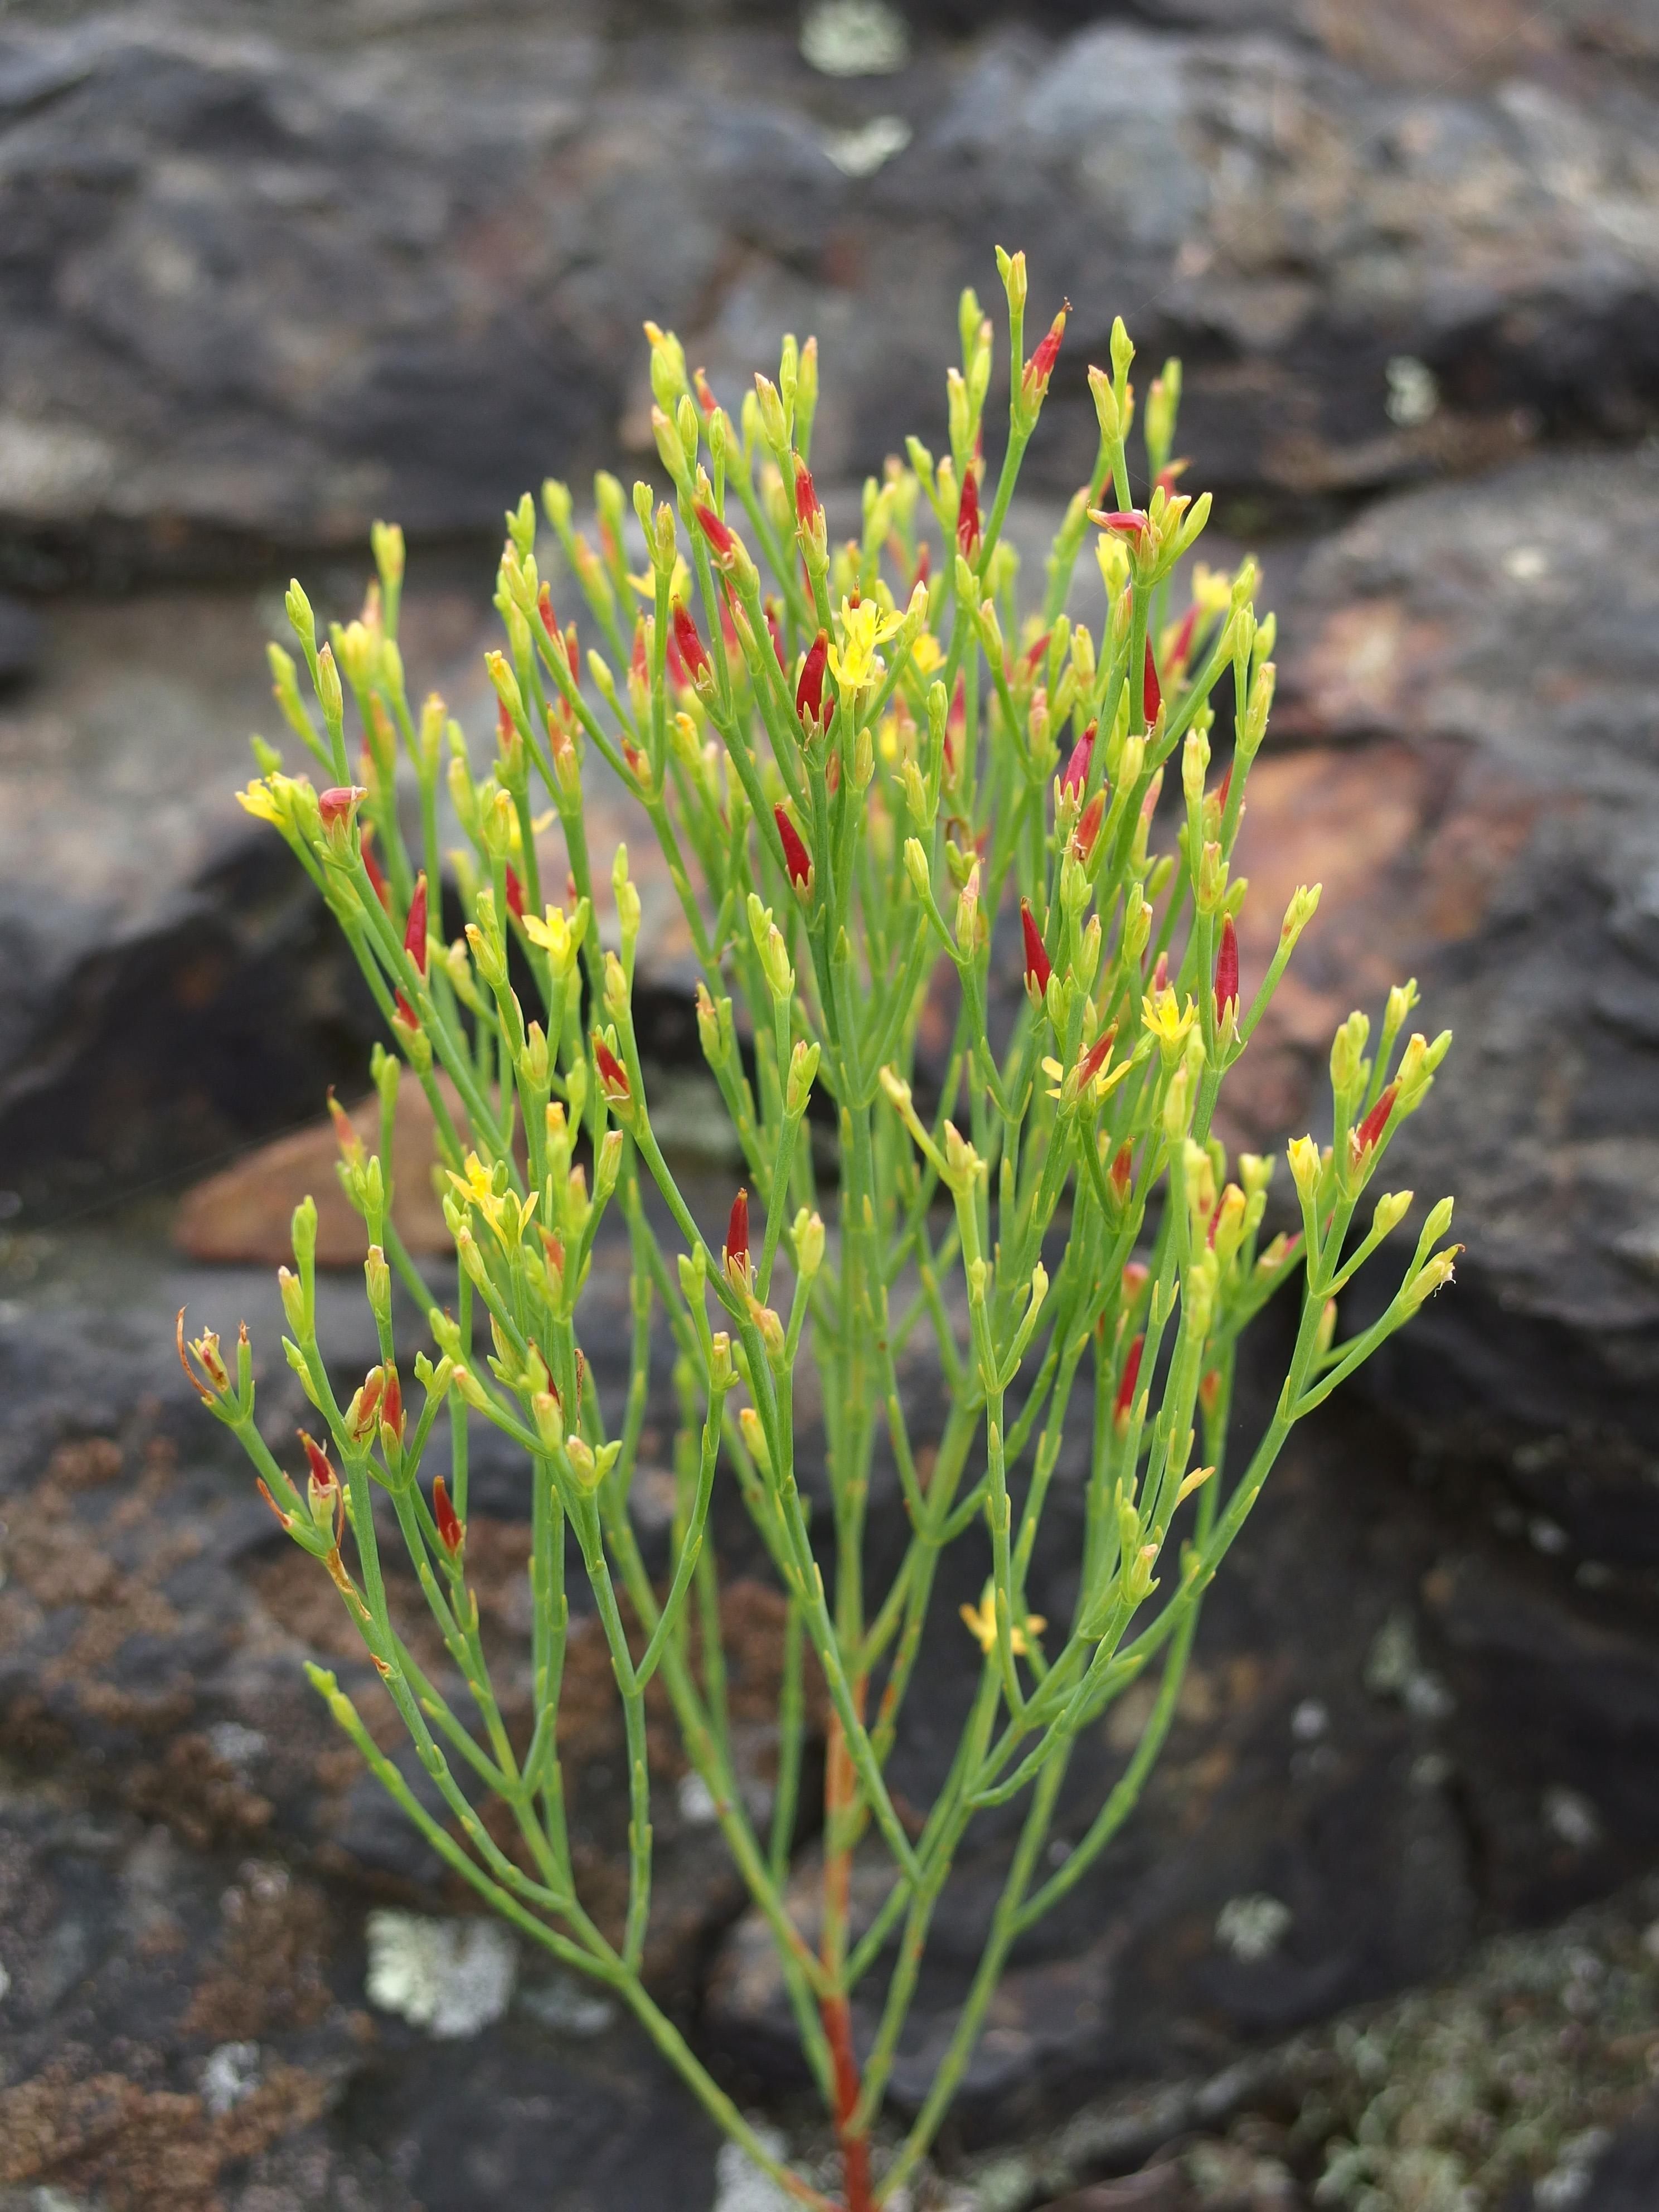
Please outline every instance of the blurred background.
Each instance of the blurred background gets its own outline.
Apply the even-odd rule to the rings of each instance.
[[[405,659],[477,734],[494,719],[480,664],[502,508],[548,475],[654,474],[641,319],[673,325],[729,408],[788,329],[820,338],[824,390],[814,462],[836,518],[909,429],[938,447],[961,286],[997,307],[994,244],[1028,250],[1034,328],[1068,296],[1074,312],[1025,479],[1030,560],[1094,453],[1085,372],[1121,313],[1147,374],[1180,354],[1188,489],[1212,488],[1220,547],[1260,554],[1279,617],[1279,708],[1249,789],[1248,985],[1297,882],[1322,878],[1326,901],[1237,1099],[1235,1142],[1304,1127],[1335,1020],[1407,973],[1458,1043],[1389,1180],[1458,1194],[1459,1278],[1351,1401],[1300,1432],[1211,1607],[1170,1753],[1136,1827],[1016,1962],[923,2203],[964,2212],[1248,2212],[1330,2203],[1356,2212],[1637,2212],[1659,2198],[1659,6],[1652,0],[1143,0],[777,6],[698,0],[313,0],[89,7],[0,7],[0,2212],[766,2209],[771,2203],[611,2009],[472,1920],[314,1710],[299,1662],[350,1650],[170,1365],[174,1310],[276,1346],[274,1267],[295,1188],[329,1186],[331,1146],[310,1134],[326,1085],[364,1089],[372,1015],[280,844],[235,810],[250,729],[278,736],[263,658],[295,569],[326,617],[356,611],[375,516],[409,533]],[[747,2105],[811,2154],[762,1952],[665,1738],[654,1982]],[[966,1980],[1006,1836],[968,1863],[896,2089],[908,2097]],[[615,1853],[623,1770],[598,1654],[571,1717],[593,1881]],[[648,979],[656,1054],[693,1146],[700,1106],[679,951],[665,928]],[[522,1499],[501,1470],[479,1567],[493,1633],[523,1632]],[[761,1741],[780,1648],[771,1597],[738,1573],[726,1631]],[[349,1270],[328,1291],[343,1358],[372,1357]],[[1096,1801],[1133,1740],[1110,1721],[1079,1763]],[[899,1754],[922,1788],[945,1681]],[[295,1409],[278,1358],[263,1405],[290,1437]]]

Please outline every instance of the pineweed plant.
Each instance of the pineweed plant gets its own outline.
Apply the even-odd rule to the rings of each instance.
[[[1167,363],[1137,412],[1123,324],[1089,380],[1101,428],[1097,462],[1054,537],[1040,601],[1024,614],[1005,518],[1063,338],[1064,309],[1026,357],[1024,257],[1000,254],[1012,374],[1007,430],[994,476],[981,436],[994,330],[969,291],[948,384],[949,455],[915,441],[864,489],[860,533],[832,546],[811,471],[817,351],[792,339],[732,419],[672,335],[647,324],[657,446],[672,497],[597,478],[597,544],[575,531],[569,489],[545,483],[544,517],[586,602],[592,651],[555,617],[530,495],[508,516],[495,598],[506,635],[487,665],[500,709],[485,762],[435,696],[412,707],[398,642],[402,535],[380,526],[364,615],[321,641],[298,583],[286,602],[306,670],[274,646],[275,695],[319,783],[261,743],[243,805],[280,830],[339,922],[386,1018],[378,1152],[343,1126],[342,1181],[365,1223],[380,1361],[354,1392],[337,1391],[316,1329],[314,1207],[295,1212],[284,1351],[318,1416],[292,1475],[259,1434],[246,1330],[228,1361],[210,1333],[188,1348],[195,1388],[245,1446],[284,1530],[334,1581],[444,1812],[429,1810],[329,1672],[308,1669],[338,1724],[434,1850],[515,1929],[626,2004],[709,2112],[795,2201],[868,2212],[913,2183],[957,2092],[1011,1946],[1086,1874],[1128,1816],[1170,1724],[1203,1599],[1291,1431],[1451,1275],[1450,1200],[1433,1206],[1382,1317],[1340,1341],[1338,1297],[1412,1208],[1409,1191],[1362,1203],[1399,1125],[1421,1104],[1449,1039],[1405,1034],[1415,986],[1390,992],[1374,1054],[1361,1012],[1334,1038],[1331,1139],[1288,1147],[1301,1230],[1261,1240],[1271,1161],[1227,1155],[1212,1129],[1219,1090],[1258,1029],[1319,893],[1297,892],[1264,975],[1241,977],[1231,855],[1273,691],[1273,619],[1254,611],[1257,571],[1184,567],[1211,505],[1177,490],[1178,363]],[[829,2168],[796,2171],[750,2125],[642,1981],[653,1860],[645,1692],[657,1676],[744,1886],[766,1925],[836,2151]],[[719,1250],[701,1231],[658,1142],[631,1005],[641,908],[625,854],[591,850],[584,799],[594,755],[621,781],[659,848],[696,951],[701,1043],[747,1166]],[[615,1678],[630,1788],[626,1911],[603,1929],[574,1881],[558,1720],[572,1573],[586,1577]],[[710,1500],[734,1482],[787,1607],[769,1809],[739,1788],[722,1686]],[[975,1976],[924,2098],[896,2119],[883,2112],[937,1903],[975,1816],[1018,1800],[1024,1814]],[[468,1432],[480,1422],[521,1449],[531,1529],[532,1718],[509,1733],[485,1662],[467,1563]],[[894,1798],[889,1766],[924,1637],[957,1640],[976,1686],[948,1778],[921,1813]],[[390,1220],[392,1103],[402,1077],[422,1086],[435,1124],[455,1276],[437,1305]],[[1158,1685],[1136,1747],[1085,1832],[1056,1867],[1045,1845],[1078,1737],[1143,1675]],[[648,1572],[629,1506],[650,1387],[653,1320],[672,1330],[678,1493],[665,1571]],[[1239,1337],[1271,1297],[1293,1285],[1301,1317],[1273,1412],[1242,1473],[1223,1464]],[[626,1394],[605,1407],[580,1348],[584,1295],[602,1218],[614,1206],[627,1232],[633,1328]],[[1068,1423],[1087,1441],[1080,1573],[1069,1620],[1039,1618],[1027,1582]],[[820,1885],[808,1925],[791,1901],[812,1669],[827,1711]],[[453,1672],[424,1674],[391,1606],[379,1550],[394,1520]],[[872,1467],[891,1461],[908,1538],[886,1588],[866,1582]],[[896,1365],[913,1333],[931,1337],[949,1408],[934,1435],[912,1428]],[[817,1366],[828,1498],[815,1515],[797,1481],[800,1363]],[[961,1542],[988,1563],[980,1604],[929,1612],[941,1552]],[[441,800],[445,789],[465,843],[450,860],[465,933],[440,939]],[[426,1318],[408,1399],[392,1322],[395,1278]],[[854,1852],[881,1861],[885,1899],[862,1926],[849,1911]],[[1105,586],[1098,629],[1066,617],[1085,545]],[[830,1108],[830,1143],[802,1130],[815,1091]],[[1211,778],[1218,685],[1231,765]],[[348,700],[361,724],[361,781],[352,780]],[[949,1048],[921,1053],[924,1008]],[[993,987],[1023,960],[1024,995]]]

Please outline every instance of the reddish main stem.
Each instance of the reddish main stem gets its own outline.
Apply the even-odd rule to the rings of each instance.
[[[871,2185],[867,2134],[851,2132],[849,2124],[858,2106],[861,2083],[853,2042],[850,2005],[842,1990],[821,2001],[821,2014],[832,2059],[836,2101],[835,2119],[842,2167],[845,2212],[875,2212]],[[856,1775],[837,1715],[831,1714],[827,1753],[824,1894],[825,1965],[836,1970],[841,1965],[842,1944],[832,1938],[831,1930],[844,1931],[850,1899],[850,1850],[833,1843],[842,1813],[855,1801]],[[864,1685],[861,1680],[854,1688],[857,1709],[862,1711]]]

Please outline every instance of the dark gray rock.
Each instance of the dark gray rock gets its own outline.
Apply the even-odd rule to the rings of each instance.
[[[1188,357],[1188,444],[1206,483],[1294,501],[1487,460],[1543,430],[1627,436],[1645,426],[1659,331],[1654,295],[1652,96],[1641,76],[1589,55],[1595,40],[1651,51],[1642,9],[1498,10],[1466,38],[1437,10],[1336,10],[1310,3],[1240,13],[1195,5],[1054,34],[986,27],[957,44],[919,28],[908,68],[845,82],[814,75],[778,28],[685,32],[592,13],[295,11],[278,23],[211,9],[9,19],[0,60],[5,264],[0,512],[14,574],[25,580],[198,567],[239,547],[354,543],[376,513],[423,535],[493,532],[502,505],[544,474],[650,453],[640,320],[676,324],[729,401],[787,326],[819,331],[827,374],[818,459],[830,477],[875,469],[909,428],[936,436],[957,288],[994,289],[994,240],[1033,248],[1034,319],[1068,293],[1078,310],[1031,467],[1062,492],[1086,472],[1095,439],[1082,371],[1122,309],[1150,362],[1175,349]],[[909,142],[869,176],[851,137],[876,117],[896,118]]]
[[[1507,1452],[1518,1504],[1565,1530],[1572,1556],[1650,1573],[1659,1551],[1649,1469],[1649,1411],[1659,1361],[1659,1184],[1654,1110],[1659,1079],[1650,1005],[1659,945],[1650,912],[1659,849],[1659,659],[1650,613],[1659,581],[1659,470],[1645,450],[1626,459],[1530,462],[1468,489],[1428,491],[1377,507],[1316,556],[1286,615],[1282,732],[1366,746],[1344,772],[1375,793],[1352,840],[1375,839],[1381,862],[1369,896],[1370,973],[1310,972],[1333,992],[1388,969],[1419,975],[1428,1027],[1452,1026],[1458,1039],[1427,1109],[1405,1129],[1388,1175],[1427,1198],[1453,1189],[1467,1253],[1455,1286],[1370,1370],[1370,1386],[1447,1449]]]

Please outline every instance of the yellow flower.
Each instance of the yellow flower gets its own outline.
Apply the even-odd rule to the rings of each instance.
[[[978,1608],[964,1604],[960,1607],[960,1615],[984,1653],[988,1655],[997,1645],[997,1632],[994,1585],[988,1580]],[[1035,1639],[1047,1626],[1046,1617],[1032,1613],[1026,1616],[1024,1624],[1011,1626],[1011,1650],[1015,1656],[1025,1656],[1029,1647],[1028,1639]]]
[[[1232,586],[1231,579],[1220,571],[1212,570],[1201,562],[1194,563],[1191,586],[1193,601],[1202,615],[1225,615],[1231,609]]]
[[[526,913],[522,925],[531,942],[548,952],[554,974],[561,977],[568,975],[574,963],[581,933],[573,929],[562,908],[548,904],[544,920]]]
[[[495,1192],[491,1170],[486,1167],[475,1151],[467,1154],[464,1173],[448,1170],[449,1179],[464,1198],[474,1206],[506,1249],[519,1243],[536,1209],[539,1194],[534,1194],[523,1204],[511,1192],[501,1195]]]
[[[1197,1006],[1189,996],[1183,1009],[1178,1009],[1176,992],[1167,986],[1155,996],[1148,995],[1143,998],[1143,1024],[1158,1042],[1167,1057],[1174,1059],[1197,1019]]]
[[[841,692],[850,698],[874,684],[885,672],[876,647],[899,631],[904,617],[896,611],[884,614],[877,602],[864,599],[856,607],[843,599],[841,612],[842,639],[839,645],[830,645],[828,657],[829,665]]]
[[[911,660],[913,667],[921,675],[927,676],[943,665],[945,657],[942,645],[931,631],[922,630],[916,638],[911,648]]]
[[[289,818],[290,806],[289,793],[294,787],[294,780],[280,774],[250,781],[246,788],[236,793],[238,802],[246,811],[257,818],[280,828],[285,827]]]

